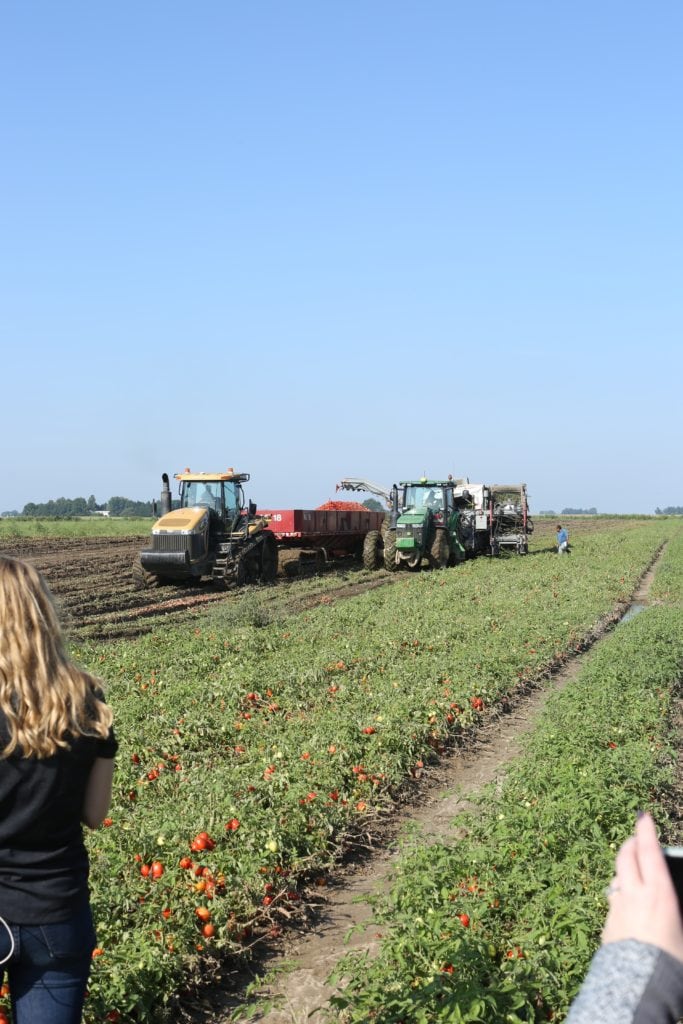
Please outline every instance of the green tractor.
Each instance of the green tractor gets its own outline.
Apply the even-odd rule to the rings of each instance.
[[[392,508],[385,531],[383,549],[383,559],[385,570],[395,571],[402,567],[418,570],[426,557],[431,568],[440,569],[456,564],[465,559],[465,551],[458,536],[459,511],[454,507],[453,492],[453,480],[438,481],[421,478],[420,480],[403,482],[392,489]]]
[[[363,564],[368,569],[384,568],[392,573],[402,567],[417,571],[426,558],[430,567],[440,569],[456,564],[465,559],[466,553],[459,536],[460,511],[454,501],[454,480],[430,480],[422,477],[420,480],[403,482],[387,491],[367,481],[352,479],[343,480],[338,489],[367,490],[384,498],[390,508],[381,531],[372,531],[366,535],[363,551]]]

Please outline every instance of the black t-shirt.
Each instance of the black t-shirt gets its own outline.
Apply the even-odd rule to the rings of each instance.
[[[46,758],[24,757],[16,753],[0,760],[0,916],[9,922],[20,924],[41,924],[58,922],[71,916],[87,896],[88,860],[83,840],[81,813],[90,770],[96,758],[114,758],[118,744],[111,729],[108,739],[78,737],[68,750],[60,748],[56,754]],[[0,741],[4,747],[7,735],[4,716],[0,712]]]

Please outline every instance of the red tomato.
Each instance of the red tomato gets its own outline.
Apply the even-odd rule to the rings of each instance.
[[[208,923],[203,926],[202,931],[203,936],[207,938],[212,938],[215,934],[215,927],[212,923]]]
[[[148,877],[151,871],[151,866],[148,864],[143,864],[140,869],[140,872],[143,877]]]
[[[195,913],[199,920],[206,923],[210,920],[211,916],[211,912],[208,907],[200,906],[195,909]]]
[[[469,927],[470,921],[469,915],[465,913],[458,914],[458,916],[461,923],[465,928]]]
[[[151,865],[151,873],[153,878],[158,879],[162,877],[164,873],[164,867],[162,861],[153,861]]]

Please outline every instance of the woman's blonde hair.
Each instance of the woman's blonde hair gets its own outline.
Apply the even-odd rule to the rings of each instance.
[[[0,757],[6,757],[18,750],[23,756],[47,757],[56,753],[59,748],[68,748],[78,735],[106,738],[112,722],[112,711],[97,695],[102,692],[100,682],[76,666],[67,653],[61,627],[50,591],[41,574],[28,562],[0,555],[0,711],[6,719],[8,738]]]

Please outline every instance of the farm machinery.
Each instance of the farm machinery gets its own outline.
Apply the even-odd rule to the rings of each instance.
[[[417,481],[406,481],[392,488],[388,495],[390,508],[382,528],[376,535],[368,534],[364,546],[363,558],[366,569],[379,568],[382,564],[390,573],[402,567],[418,570],[426,557],[431,567],[440,569],[463,560],[466,555],[458,536],[459,513],[454,504],[452,484],[448,481],[421,479]]]
[[[455,481],[454,500],[461,511],[460,528],[462,539],[467,551],[474,555],[480,553],[489,553],[494,556],[499,555],[502,549],[510,549],[521,555],[528,554],[528,537],[533,531],[533,522],[529,514],[526,484],[474,484],[465,479]]]
[[[161,515],[152,528],[151,546],[141,551],[133,566],[134,583],[139,587],[155,586],[165,581],[198,582],[205,577],[218,585],[271,582],[278,573],[279,552],[285,554],[283,568],[288,576],[311,566],[318,571],[330,560],[351,556],[360,557],[367,534],[380,528],[384,515],[348,502],[332,502],[315,510],[297,509],[258,510],[253,502],[246,503],[242,486],[250,476],[230,469],[223,473],[193,473],[187,470],[174,476],[179,482],[179,500],[173,501],[167,473],[162,476]]]
[[[337,490],[367,491],[383,498],[390,509],[380,530],[366,535],[363,553],[364,566],[369,569],[383,567],[392,572],[403,566],[412,569],[419,569],[425,557],[432,568],[443,568],[479,554],[498,555],[503,548],[514,549],[519,555],[528,553],[528,537],[534,526],[529,516],[526,484],[498,485],[471,484],[466,478],[455,479],[450,475],[447,480],[431,480],[405,481],[388,489],[359,478],[346,478],[337,485]]]
[[[138,587],[154,586],[164,581],[198,581],[203,577],[210,577],[218,585],[233,583],[239,585],[251,581],[272,581],[276,576],[278,559],[276,538],[267,528],[267,519],[257,515],[255,504],[245,502],[243,484],[249,480],[249,474],[235,472],[232,468],[222,473],[192,473],[189,469],[175,475],[180,485],[179,507],[174,507],[167,473],[162,475],[161,516],[153,526],[151,546],[141,551],[133,566],[134,581]]]

